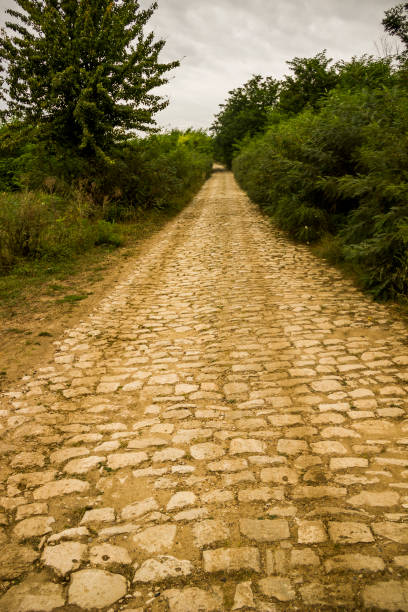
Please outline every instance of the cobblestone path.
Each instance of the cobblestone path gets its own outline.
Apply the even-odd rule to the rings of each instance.
[[[118,610],[178,612],[328,610],[408,610],[408,357],[406,327],[387,308],[371,302],[302,246],[295,246],[271,228],[236,185],[231,174],[217,171],[188,208],[159,235],[143,259],[136,260],[132,274],[118,283],[88,318],[56,344],[55,361],[42,367],[1,398],[0,577],[2,581],[0,612],[71,610]]]

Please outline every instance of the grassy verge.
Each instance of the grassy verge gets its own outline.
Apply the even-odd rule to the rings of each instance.
[[[156,209],[146,212],[138,219],[127,222],[117,223],[116,227],[121,239],[121,246],[108,245],[104,244],[94,247],[80,254],[72,255],[68,258],[54,261],[47,260],[22,260],[14,266],[11,273],[0,277],[0,317],[10,319],[17,315],[22,308],[31,303],[41,294],[45,301],[54,300],[59,303],[73,304],[87,298],[87,292],[82,290],[84,274],[89,283],[101,281],[106,270],[119,260],[125,260],[133,254],[135,249],[139,243],[161,229],[165,223],[181,211],[194,194],[190,193],[177,205],[162,210]],[[82,279],[76,284],[76,277]]]

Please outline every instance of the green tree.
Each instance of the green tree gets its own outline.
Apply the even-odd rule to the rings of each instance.
[[[6,23],[7,30],[2,32],[0,38],[0,58],[3,77],[2,97],[8,105],[2,116],[7,120],[11,117],[39,127],[42,139],[78,150],[86,157],[105,157],[114,141],[132,130],[151,131],[155,126],[154,114],[167,106],[168,101],[152,91],[167,82],[164,73],[178,66],[178,62],[160,63],[159,55],[166,41],[156,40],[153,33],[145,35],[144,27],[157,7],[156,1],[146,10],[141,10],[138,0],[16,0],[19,11],[8,9],[8,14],[15,20]]]
[[[248,136],[252,136],[263,131],[266,127],[268,116],[268,110],[276,103],[279,85],[278,81],[270,77],[263,77],[259,75],[255,75],[241,87],[229,91],[229,97],[225,104],[220,105],[221,111],[215,116],[215,120],[211,128],[214,138],[215,156],[230,168],[236,144]]]
[[[326,56],[326,51],[322,51],[311,58],[302,58],[296,57],[292,60],[287,62],[291,69],[293,74],[285,76],[282,82],[278,106],[280,110],[288,114],[297,114],[307,106],[316,109],[320,99],[336,86],[338,79],[335,67],[331,64],[332,60]]]
[[[391,35],[397,36],[405,46],[404,54],[406,58],[408,54],[408,3],[401,3],[390,9],[385,12],[385,16],[382,22],[386,31]]]

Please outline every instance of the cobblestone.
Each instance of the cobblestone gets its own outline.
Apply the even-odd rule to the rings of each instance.
[[[32,372],[0,397],[0,594],[0,612],[65,609],[191,612],[195,610],[218,612],[253,609],[265,612],[323,609],[408,611],[408,457],[408,361],[405,324],[389,307],[371,302],[337,271],[313,257],[307,247],[293,244],[268,223],[237,187],[230,173],[216,171],[191,204],[143,247],[143,255],[132,259],[125,273],[88,316],[55,341],[55,356],[49,364],[36,364]]]

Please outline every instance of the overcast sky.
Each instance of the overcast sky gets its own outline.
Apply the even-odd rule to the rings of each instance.
[[[288,72],[286,61],[296,57],[310,57],[326,48],[330,58],[347,59],[364,53],[377,54],[376,48],[385,34],[381,23],[385,11],[395,5],[401,0],[204,0],[159,0],[159,7],[147,26],[168,42],[162,53],[162,60],[180,59],[182,65],[171,73],[170,82],[161,90],[170,100],[169,107],[157,116],[158,122],[165,128],[209,127],[218,108],[228,95],[228,91],[243,84],[254,74],[270,75],[279,78]],[[5,9],[14,5],[13,0],[0,0],[3,22]],[[150,0],[140,0],[141,6],[146,7],[151,4]]]

